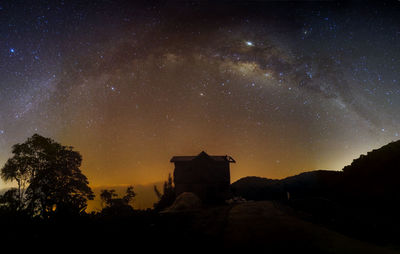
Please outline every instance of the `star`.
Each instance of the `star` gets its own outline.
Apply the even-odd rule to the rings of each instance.
[[[266,73],[263,75],[267,78],[272,78],[272,77],[271,73]]]

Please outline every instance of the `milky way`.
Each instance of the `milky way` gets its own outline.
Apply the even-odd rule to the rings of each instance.
[[[399,2],[375,4],[323,2],[301,3],[254,1],[249,3],[192,1],[134,4],[121,1],[94,1],[88,4],[71,1],[31,2],[10,1],[0,5],[0,161],[2,165],[10,155],[11,146],[36,133],[50,137],[64,144],[73,146],[83,154],[83,170],[93,185],[143,183],[163,180],[173,168],[168,159],[174,155],[194,155],[203,150],[211,154],[230,154],[237,162],[232,169],[232,181],[248,174],[278,178],[313,169],[340,169],[361,154],[398,138],[400,117],[397,111],[400,107],[400,35]]]

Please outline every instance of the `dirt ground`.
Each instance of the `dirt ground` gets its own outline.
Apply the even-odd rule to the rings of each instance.
[[[221,208],[208,209],[198,214],[195,220],[196,224],[195,227],[222,245],[224,249],[233,251],[242,250],[250,251],[255,250],[265,250],[261,253],[287,253],[291,252],[304,253],[362,253],[366,254],[371,253],[377,253],[381,254],[390,253],[400,253],[391,249],[360,241],[343,235],[318,225],[303,220],[293,215],[286,209],[273,202],[267,201],[262,201],[258,202],[249,202]]]

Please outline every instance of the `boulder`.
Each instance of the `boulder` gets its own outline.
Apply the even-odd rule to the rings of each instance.
[[[201,207],[201,201],[198,196],[191,192],[183,192],[177,197],[172,205],[168,208],[166,212],[180,211],[193,210],[197,209]]]

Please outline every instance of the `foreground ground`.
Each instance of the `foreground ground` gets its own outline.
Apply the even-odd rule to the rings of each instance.
[[[265,201],[240,203],[239,204],[205,208],[189,211],[158,213],[152,210],[144,211],[136,210],[130,213],[122,214],[91,214],[84,216],[56,218],[52,220],[40,220],[24,219],[18,216],[0,217],[0,236],[1,242],[11,246],[27,246],[30,250],[35,249],[43,250],[48,249],[57,250],[68,249],[74,252],[83,248],[92,251],[107,248],[115,253],[127,249],[141,249],[151,252],[195,253],[221,250],[225,253],[233,252],[252,253],[256,250],[263,250],[259,253],[361,253],[365,254],[372,253],[386,254],[393,253],[400,253],[400,249],[392,246],[381,246],[349,237],[317,224],[305,220],[289,207],[277,202]]]
[[[368,243],[348,237],[323,227],[303,220],[293,214],[289,208],[270,201],[263,201],[259,202],[249,202],[236,205],[229,207],[224,207],[209,209],[196,213],[194,221],[195,230],[197,230],[208,236],[225,249],[232,250],[244,249],[247,250],[255,249],[259,250],[262,249],[274,253],[294,251],[304,253],[400,253],[392,249]]]

